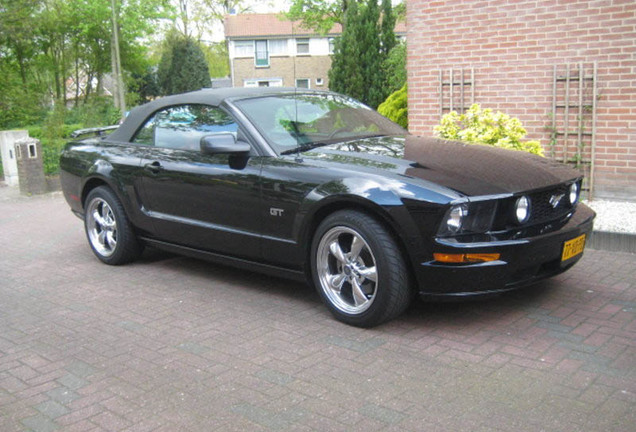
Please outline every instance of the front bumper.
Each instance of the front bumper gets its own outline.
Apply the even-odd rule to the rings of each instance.
[[[436,239],[435,252],[452,254],[473,253],[500,253],[500,260],[480,263],[450,264],[433,261],[423,262],[418,266],[417,275],[420,295],[424,297],[463,297],[493,294],[507,291],[530,284],[566,271],[581,259],[582,253],[565,261],[561,261],[564,243],[585,233],[588,239],[592,230],[595,213],[583,204],[579,204],[575,212],[567,223],[560,229],[550,233],[522,239],[476,243],[458,243],[442,239]]]

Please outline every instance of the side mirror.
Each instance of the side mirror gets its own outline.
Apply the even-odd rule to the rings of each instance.
[[[226,132],[211,135],[207,135],[201,138],[200,145],[201,151],[206,154],[222,154],[247,156],[251,149],[250,145],[242,141],[237,142],[236,138],[233,133]]]

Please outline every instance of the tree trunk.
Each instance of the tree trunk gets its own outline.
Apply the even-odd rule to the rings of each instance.
[[[74,106],[77,108],[79,104],[80,89],[79,76],[79,58],[77,52],[77,47],[76,45],[75,56],[75,97]]]
[[[24,90],[27,91],[27,75],[24,55],[23,50],[19,43],[15,43],[15,51],[19,66],[21,79],[23,84]]]
[[[84,103],[88,103],[90,92],[91,94],[92,87],[92,83],[93,75],[91,71],[87,71],[87,81],[86,85]]]

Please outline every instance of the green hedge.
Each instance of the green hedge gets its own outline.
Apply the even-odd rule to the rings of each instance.
[[[68,124],[54,125],[32,125],[26,127],[30,137],[40,140],[43,152],[43,163],[45,175],[53,175],[59,173],[59,158],[65,144],[70,137],[71,133],[76,130],[85,127],[81,124]]]
[[[72,132],[79,129],[117,124],[120,118],[120,113],[114,106],[111,99],[107,97],[95,97],[87,103],[71,108],[66,108],[64,104],[60,103],[43,113],[40,119],[33,118],[34,123],[26,126],[19,124],[10,127],[17,129],[26,129],[31,137],[40,140],[42,146],[44,171],[46,175],[53,175],[59,173],[59,157]],[[2,169],[0,164],[0,176],[2,173]]]

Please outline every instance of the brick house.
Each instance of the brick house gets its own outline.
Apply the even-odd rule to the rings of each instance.
[[[224,23],[229,56],[232,82],[234,87],[269,86],[294,86],[307,88],[328,89],[328,73],[331,63],[330,55],[333,51],[333,41],[341,32],[341,28],[338,24],[327,35],[318,35],[314,32],[303,28],[299,23],[281,19],[279,14],[241,14],[227,16]]]
[[[224,23],[230,63],[232,83],[233,87],[270,86],[292,86],[304,88],[329,89],[328,72],[331,66],[331,57],[334,39],[341,34],[341,26],[337,23],[326,35],[320,35],[303,27],[300,23],[282,19],[281,14],[241,14],[226,16]],[[395,30],[397,36],[404,36],[406,32],[405,23],[398,23]]]
[[[407,62],[409,93],[409,126],[413,133],[430,135],[444,112],[467,109],[473,101],[485,107],[503,111],[520,119],[528,131],[528,138],[541,140],[546,156],[576,165],[586,174],[589,188],[595,198],[636,200],[636,2],[632,0],[571,0],[537,1],[533,0],[447,1],[409,0],[407,4],[408,40]]]

